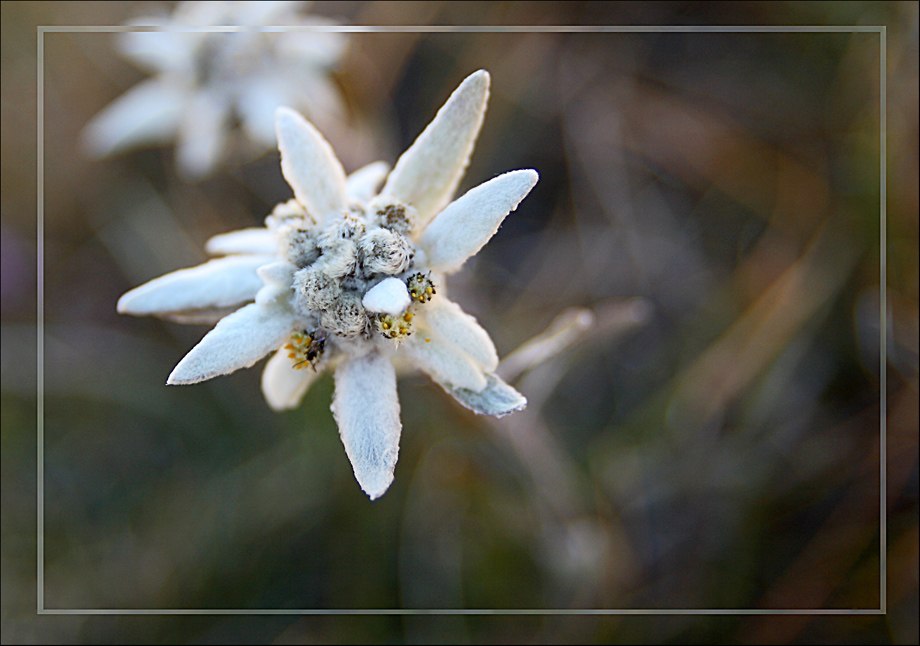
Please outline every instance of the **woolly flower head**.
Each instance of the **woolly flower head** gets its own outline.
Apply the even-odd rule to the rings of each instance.
[[[339,112],[340,100],[329,73],[341,58],[347,41],[343,34],[318,31],[221,31],[218,27],[305,26],[327,24],[321,19],[301,15],[310,2],[180,2],[171,15],[135,19],[130,25],[152,27],[158,30],[119,33],[119,50],[128,59],[152,75],[109,104],[88,125],[84,132],[85,149],[98,158],[140,147],[175,142],[178,168],[186,178],[196,179],[209,175],[227,158],[234,144],[247,154],[259,154],[271,148],[275,143],[274,110],[284,104],[305,110],[313,120],[326,121]],[[233,137],[236,122],[245,137]]]
[[[517,170],[500,175],[451,201],[471,153],[484,116],[489,90],[489,75],[481,70],[466,78],[390,173],[383,162],[372,163],[347,177],[328,143],[310,123],[289,108],[277,110],[277,132],[284,176],[294,191],[294,199],[278,205],[266,219],[266,226],[218,235],[207,243],[208,252],[224,257],[158,278],[125,294],[118,303],[118,312],[137,315],[151,314],[182,321],[221,320],[179,363],[168,378],[167,384],[191,384],[248,367],[274,351],[263,372],[262,388],[268,404],[277,411],[296,407],[315,378],[326,369],[335,372],[335,393],[332,409],[359,484],[373,500],[383,494],[393,480],[401,430],[394,361],[420,368],[462,404],[478,413],[501,416],[523,408],[527,400],[494,374],[499,358],[486,330],[445,296],[444,276],[457,270],[489,240],[509,212],[515,209],[538,181],[535,170]]]

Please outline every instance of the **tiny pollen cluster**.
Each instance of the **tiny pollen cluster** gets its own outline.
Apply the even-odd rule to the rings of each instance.
[[[385,338],[399,341],[412,334],[413,330],[412,323],[419,306],[428,303],[436,292],[434,283],[429,276],[416,272],[409,277],[406,282],[408,293],[411,299],[410,305],[402,315],[382,314],[377,314],[377,330]]]
[[[294,332],[291,337],[291,342],[282,347],[290,352],[287,357],[293,360],[293,368],[298,370],[309,364],[316,372],[316,364],[323,353],[325,346],[326,336],[325,331],[319,329],[310,331]]]
[[[413,300],[423,304],[429,302],[436,293],[435,286],[430,277],[430,271],[428,275],[424,275],[420,273],[416,273],[411,276],[407,282],[407,286],[410,296]]]

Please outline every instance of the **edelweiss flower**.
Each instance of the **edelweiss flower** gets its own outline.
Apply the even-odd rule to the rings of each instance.
[[[118,312],[139,315],[153,314],[186,322],[224,316],[172,371],[167,384],[192,384],[250,366],[274,350],[262,376],[262,388],[269,405],[277,411],[296,407],[313,381],[324,370],[335,370],[335,393],[332,410],[359,485],[373,499],[383,494],[392,482],[401,431],[394,360],[405,362],[427,373],[460,403],[478,413],[501,416],[525,407],[526,399],[494,374],[499,359],[487,332],[445,296],[444,278],[477,253],[538,181],[535,170],[517,170],[499,176],[450,201],[467,164],[485,112],[490,75],[479,70],[463,82],[389,174],[383,161],[370,164],[347,177],[328,143],[311,124],[287,107],[276,111],[282,171],[296,198],[278,205],[262,227],[217,235],[206,244],[208,252],[226,256],[158,278],[125,294],[118,303]],[[386,176],[381,194],[373,195]]]
[[[163,27],[165,31],[120,33],[119,46],[125,57],[155,76],[142,82],[111,103],[90,122],[84,133],[84,143],[91,154],[102,157],[145,145],[160,145],[176,139],[178,169],[191,178],[200,178],[212,172],[228,151],[229,137],[236,121],[241,125],[251,152],[258,155],[275,144],[274,113],[277,107],[287,105],[306,110],[313,119],[324,119],[338,111],[340,100],[328,73],[344,52],[346,40],[342,34],[315,32],[258,32],[186,31],[191,27],[291,25],[325,24],[320,19],[304,19],[298,12],[311,3],[297,2],[182,2],[170,17],[149,17],[132,21],[132,25]]]

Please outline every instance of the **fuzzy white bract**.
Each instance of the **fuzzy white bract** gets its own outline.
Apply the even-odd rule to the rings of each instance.
[[[340,112],[340,98],[329,73],[343,55],[347,41],[343,34],[318,31],[219,31],[220,26],[320,26],[332,23],[319,18],[301,15],[310,2],[207,2],[181,2],[171,15],[147,17],[132,21],[130,25],[155,27],[162,31],[141,31],[118,34],[121,54],[153,76],[135,86],[103,109],[84,129],[84,146],[93,156],[104,157],[138,147],[176,142],[176,157],[179,170],[189,179],[200,179],[215,170],[236,145],[237,153],[260,154],[275,144],[274,113],[278,106],[294,106],[321,123]],[[233,138],[237,122],[244,136]]]
[[[266,218],[266,226],[217,235],[208,242],[207,251],[221,258],[158,278],[124,295],[117,304],[120,313],[199,321],[212,316],[220,322],[175,366],[167,384],[192,384],[247,367],[274,351],[263,372],[262,388],[268,404],[277,411],[296,407],[313,381],[325,370],[335,370],[335,393],[332,409],[359,484],[373,500],[383,494],[392,482],[401,430],[394,361],[420,368],[460,402],[477,413],[500,416],[524,408],[526,399],[494,374],[499,359],[487,332],[444,293],[444,278],[480,250],[538,181],[535,170],[518,170],[503,174],[450,201],[469,159],[484,115],[489,91],[489,74],[480,70],[464,80],[413,145],[400,158],[391,173],[383,162],[372,163],[347,177],[327,141],[299,114],[285,107],[277,110],[277,129],[283,174],[296,195]]]

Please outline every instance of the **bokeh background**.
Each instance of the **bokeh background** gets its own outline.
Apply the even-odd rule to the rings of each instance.
[[[81,130],[103,107],[146,76],[117,54],[114,34],[45,34],[45,246],[36,248],[36,25],[117,25],[151,10],[147,3],[6,2],[2,3],[2,637],[4,643],[596,642],[681,643],[918,643],[918,3],[318,3],[313,12],[345,23],[372,25],[887,25],[887,293],[880,294],[879,35],[871,33],[542,33],[354,33],[333,75],[346,111],[330,139],[348,171],[379,158],[393,163],[464,76],[482,67],[492,73],[491,105],[461,192],[509,169],[536,167],[541,182],[483,251],[449,282],[453,297],[481,321],[505,357],[562,318],[593,324],[571,328],[565,349],[534,367],[518,356],[502,368],[531,402],[526,411],[500,420],[475,417],[421,376],[399,380],[404,430],[395,482],[384,498],[370,503],[354,479],[329,409],[333,383],[324,376],[294,413],[274,414],[260,397],[258,368],[188,388],[165,388],[166,375],[207,328],[116,315],[118,295],[153,277],[203,261],[203,242],[215,233],[258,224],[276,202],[290,198],[275,152],[229,164],[209,179],[192,184],[179,177],[169,145],[93,161],[81,149]],[[880,301],[887,302],[887,615],[841,616],[271,616],[36,616],[36,264],[44,252],[45,608],[491,609],[876,608],[880,606]]]

